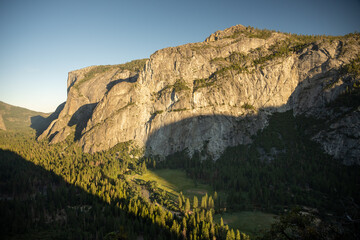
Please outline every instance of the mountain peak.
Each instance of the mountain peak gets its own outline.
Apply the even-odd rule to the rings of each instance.
[[[245,26],[238,24],[240,25],[237,25],[227,28],[223,30],[219,30],[212,34],[207,38],[206,38],[205,42],[210,42],[222,39],[228,37],[229,37],[237,33],[245,31],[247,29]]]
[[[246,37],[247,38],[253,38],[266,39],[270,38],[273,34],[280,35],[282,35],[274,31],[269,30],[265,29],[260,29],[254,28],[250,26],[246,27],[242,25],[237,25],[226,29],[217,31],[209,36],[209,37],[205,39],[205,42],[210,42],[217,41],[223,39],[237,39]]]

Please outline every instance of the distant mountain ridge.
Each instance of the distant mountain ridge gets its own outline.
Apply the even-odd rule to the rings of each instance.
[[[49,115],[50,114],[39,112],[33,111],[28,109],[16,106],[11,105],[0,101],[0,129],[5,130],[22,130],[31,129],[31,126],[36,127],[40,124],[36,119],[37,117],[44,118],[48,117]]]
[[[187,151],[190,156],[195,152],[200,152],[215,159],[219,157],[226,147],[244,144],[250,144],[254,135],[268,124],[269,117],[274,113],[292,110],[295,116],[302,115],[324,121],[323,126],[315,131],[311,138],[320,143],[325,152],[348,164],[360,164],[360,147],[359,140],[360,124],[359,77],[360,35],[355,33],[337,37],[329,36],[305,36],[258,29],[238,25],[212,34],[203,42],[162,49],[151,55],[150,59],[136,60],[126,64],[101,66],[94,66],[70,72],[68,79],[68,97],[66,103],[58,116],[41,135],[39,139],[48,138],[51,143],[63,141],[71,134],[75,132],[75,138],[86,152],[95,152],[108,149],[121,142],[132,141],[137,145],[144,148],[147,155],[167,156],[179,151]]]

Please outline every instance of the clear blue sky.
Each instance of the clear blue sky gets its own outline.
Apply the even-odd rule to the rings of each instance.
[[[360,30],[360,0],[314,0],[310,1],[288,0],[238,1],[222,0],[163,1],[151,0],[144,1],[138,0],[129,1],[101,0],[96,1],[86,0],[82,1],[78,0],[0,0],[0,100],[11,104],[45,112],[53,112],[58,105],[66,100],[66,79],[69,71],[92,65],[117,64],[140,58],[147,58],[158,49],[193,42],[200,42],[213,32],[238,24],[302,34],[316,34],[341,35]]]

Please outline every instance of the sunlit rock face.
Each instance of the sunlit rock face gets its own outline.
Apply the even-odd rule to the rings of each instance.
[[[185,149],[190,155],[199,150],[216,160],[226,147],[251,143],[251,137],[266,126],[270,115],[275,112],[282,112],[292,109],[295,115],[303,114],[311,117],[323,119],[330,127],[319,130],[313,139],[320,142],[326,152],[340,159],[346,159],[348,164],[359,163],[359,132],[351,130],[359,128],[359,109],[350,107],[331,107],[331,103],[335,101],[358,81],[359,77],[342,69],[356,58],[360,52],[359,35],[350,35],[342,37],[305,37],[264,30],[259,30],[239,25],[211,35],[203,42],[162,49],[151,55],[150,59],[133,62],[137,67],[125,65],[97,66],[82,69],[69,73],[68,84],[68,98],[65,106],[58,117],[39,138],[48,137],[52,143],[62,141],[75,131],[75,138],[86,152],[95,152],[108,149],[121,142],[132,141],[145,150],[145,154],[165,156]]]

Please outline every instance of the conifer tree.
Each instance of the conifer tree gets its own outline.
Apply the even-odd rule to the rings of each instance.
[[[194,196],[193,201],[193,208],[194,210],[198,208],[198,200],[197,196]]]
[[[183,202],[182,203],[182,198],[179,194],[178,201],[178,206],[180,211],[181,211]]]
[[[190,203],[189,198],[187,198],[185,204],[185,212],[189,212],[190,210]]]
[[[201,208],[206,209],[207,207],[207,202],[208,196],[206,193],[206,195],[202,197],[201,204]]]
[[[214,207],[214,201],[211,195],[208,199],[208,207],[209,209],[213,209]]]
[[[241,237],[240,232],[237,228],[236,232],[236,236],[235,239],[237,240],[241,240]]]

